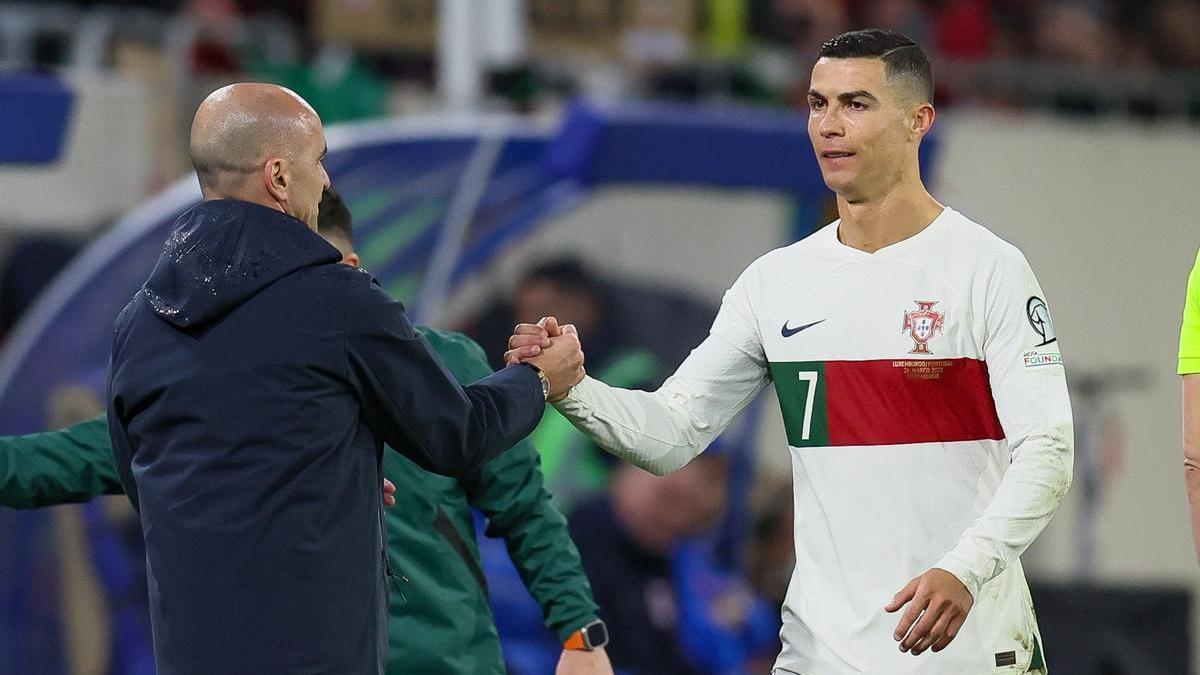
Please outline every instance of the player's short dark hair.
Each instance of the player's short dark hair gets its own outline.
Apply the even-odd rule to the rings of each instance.
[[[353,250],[354,244],[353,227],[351,213],[340,195],[331,188],[325,190],[319,203],[318,220],[318,231],[322,236],[339,240]]]
[[[931,66],[925,52],[911,39],[895,31],[871,28],[847,32],[826,41],[820,48],[818,55],[823,58],[876,58],[884,61],[886,77],[889,81],[899,78],[907,80],[920,98],[927,102],[933,102],[934,82]]]

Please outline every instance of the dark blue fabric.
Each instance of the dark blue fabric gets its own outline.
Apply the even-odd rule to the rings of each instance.
[[[424,468],[451,476],[471,471],[530,433],[544,410],[540,385],[531,368],[509,368],[462,389],[409,323],[402,305],[388,297],[368,274],[338,263],[340,254],[298,220],[264,207],[236,201],[208,201],[182,214],[147,282],[116,320],[108,398],[109,425],[117,471],[139,513],[146,541],[151,613],[158,673],[383,673],[387,643],[385,561],[380,523],[382,442],[388,443]]]

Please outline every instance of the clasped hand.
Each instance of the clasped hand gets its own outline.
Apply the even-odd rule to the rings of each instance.
[[[548,376],[550,391],[547,399],[552,403],[562,400],[577,383],[585,376],[583,352],[575,326],[570,324],[560,326],[555,317],[544,317],[535,324],[518,324],[508,342],[508,350],[504,355],[504,362],[509,366],[524,362],[528,362],[543,371]]]

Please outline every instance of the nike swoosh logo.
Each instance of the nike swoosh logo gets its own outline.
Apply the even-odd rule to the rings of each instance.
[[[794,328],[788,328],[786,320],[781,329],[781,333],[782,337],[787,338],[793,336],[798,333],[825,321],[825,319],[817,321]]]

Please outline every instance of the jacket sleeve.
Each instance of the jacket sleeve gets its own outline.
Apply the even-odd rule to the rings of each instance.
[[[388,444],[428,471],[458,477],[471,471],[508,449],[533,431],[545,407],[539,379],[530,367],[509,367],[466,387],[460,386],[424,338],[415,331],[401,303],[388,297],[373,280],[358,279],[351,283],[345,306],[345,345],[349,379],[357,395],[367,424]]]
[[[1074,445],[1071,408],[1060,350],[1042,291],[1024,256],[1014,248],[999,259],[988,283],[984,308],[986,328],[984,351],[994,403],[1011,453],[1011,463],[984,513],[962,534],[954,547],[936,566],[954,574],[974,594],[1015,560],[1044,528],[1061,503],[1071,483]]]
[[[687,358],[661,388],[654,392],[636,391],[611,386],[587,376],[555,407],[580,430],[607,451],[657,475],[664,475],[681,468],[702,452],[758,394],[769,381],[766,359],[750,299],[755,267],[751,266],[726,293],[709,335]]]
[[[15,437],[0,437],[0,505],[21,509],[27,509],[60,504],[86,502],[100,495],[124,493],[113,463],[105,417],[101,416],[60,430]]]
[[[140,512],[140,499],[132,468],[134,448],[124,416],[125,404],[117,392],[116,380],[129,366],[121,360],[121,351],[124,341],[126,321],[131,308],[142,297],[140,292],[133,302],[122,311],[115,322],[106,393],[106,398],[108,435],[111,449],[111,459],[119,480],[134,509]]]
[[[565,641],[570,634],[598,617],[598,609],[578,551],[569,534],[566,518],[552,503],[545,485],[537,450],[527,439],[504,455],[487,463],[474,475],[463,481],[470,502],[487,516],[486,534],[491,537],[503,537],[510,555],[527,589],[541,607],[546,626],[556,634],[560,642]]]

